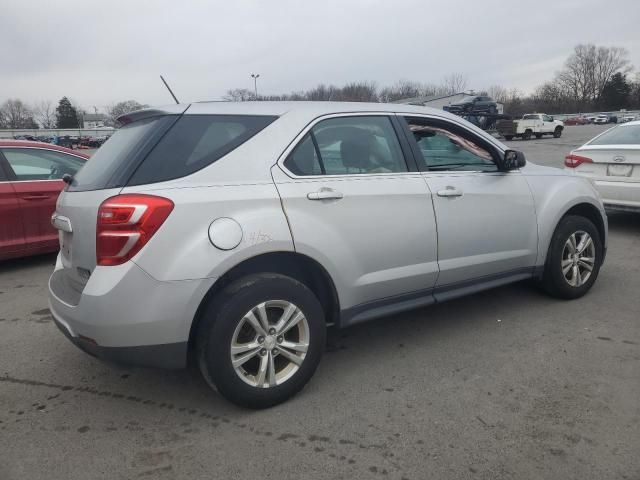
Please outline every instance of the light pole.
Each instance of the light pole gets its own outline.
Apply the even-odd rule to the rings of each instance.
[[[254,79],[254,90],[256,100],[258,96],[257,89],[257,80],[260,75],[258,74],[253,74],[253,72],[250,76]]]

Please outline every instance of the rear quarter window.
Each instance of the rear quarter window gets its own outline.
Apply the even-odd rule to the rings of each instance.
[[[214,163],[244,143],[274,121],[277,117],[271,116],[218,115],[183,115],[163,137],[144,160],[129,180],[128,185],[139,185],[166,181],[186,176]]]

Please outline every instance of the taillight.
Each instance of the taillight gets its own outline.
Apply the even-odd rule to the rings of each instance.
[[[573,154],[570,154],[565,157],[564,165],[569,168],[575,168],[579,166],[584,163],[593,163],[593,160],[590,158]]]
[[[175,206],[171,200],[157,196],[138,194],[123,194],[105,200],[100,206],[98,213],[96,236],[96,247],[97,265],[110,266],[122,264],[131,258],[150,240],[167,218]]]

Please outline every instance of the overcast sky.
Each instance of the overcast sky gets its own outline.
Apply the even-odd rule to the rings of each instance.
[[[164,74],[181,102],[218,99],[231,87],[254,88],[250,73],[259,73],[258,93],[275,94],[310,88],[322,82],[340,85],[350,81],[365,80],[384,86],[401,79],[438,83],[447,73],[460,72],[467,76],[470,88],[479,89],[495,84],[528,92],[553,76],[578,42],[628,48],[631,62],[640,69],[640,0],[534,0],[527,9],[521,1],[383,0],[267,0],[111,0],[97,1],[77,0],[5,1],[0,9],[0,101],[17,97],[29,102],[68,96],[89,111],[127,98],[154,105],[172,102],[157,75]]]

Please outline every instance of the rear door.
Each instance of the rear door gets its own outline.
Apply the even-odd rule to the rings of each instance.
[[[330,273],[336,284],[342,309],[368,309],[363,305],[376,301],[383,307],[384,302],[393,303],[411,293],[416,298],[431,299],[431,290],[437,278],[437,237],[433,208],[427,186],[415,166],[404,159],[410,153],[404,137],[400,141],[391,116],[366,113],[361,115],[341,115],[319,120],[300,135],[286,155],[272,171],[291,229],[296,250],[318,260]]]
[[[23,232],[22,219],[19,208],[18,200],[11,182],[9,180],[2,161],[0,159],[0,259],[14,255],[24,249],[24,236]]]
[[[495,155],[499,154],[497,147],[471,130],[449,120],[406,115],[407,128],[415,149],[415,156],[420,158],[424,177],[431,190],[437,223],[439,276],[436,287],[436,299],[463,284],[468,285],[507,278],[524,278],[531,275],[537,256],[537,224],[533,198],[524,176],[519,171],[499,172],[494,162]]]
[[[25,245],[27,249],[55,248],[58,243],[58,234],[51,224],[51,216],[55,210],[56,200],[64,185],[61,177],[65,174],[74,175],[85,162],[84,158],[47,149],[18,147],[1,148],[2,156],[12,178],[15,191],[18,200],[23,227]]]

